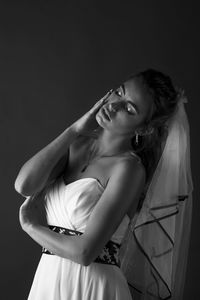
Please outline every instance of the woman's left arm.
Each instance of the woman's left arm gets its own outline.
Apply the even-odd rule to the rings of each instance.
[[[115,167],[104,191],[94,208],[89,218],[83,236],[84,236],[85,248],[84,257],[85,265],[88,265],[93,262],[98,255],[99,255],[103,248],[110,239],[117,229],[124,217],[128,212],[130,208],[133,214],[136,212],[140,197],[145,185],[145,170],[142,164],[138,163],[136,159],[126,159],[119,162]]]
[[[38,195],[32,196],[27,197],[23,204],[21,206],[19,210],[19,218],[20,224],[23,230],[35,241],[40,245],[44,247],[56,255],[65,258],[72,260],[80,264],[84,264],[83,253],[83,247],[82,236],[70,236],[57,233],[51,230],[47,227],[47,223],[44,208],[44,204],[43,200],[44,194],[40,193]]]
[[[143,167],[134,160],[124,160],[117,164],[113,173],[108,182],[107,186],[94,208],[90,216],[84,233],[79,236],[70,236],[56,233],[47,228],[47,224],[43,223],[38,216],[38,207],[30,197],[28,197],[21,207],[20,210],[20,222],[23,229],[27,234],[39,244],[47,249],[57,255],[71,260],[86,266],[93,262],[100,253],[104,246],[109,240],[117,228],[130,207],[134,206],[136,211],[139,198],[144,187],[145,177],[145,172]],[[41,204],[41,200],[37,202]]]

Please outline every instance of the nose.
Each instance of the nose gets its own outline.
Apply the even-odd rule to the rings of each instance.
[[[112,111],[116,112],[116,111],[113,104],[115,103],[110,103],[108,106],[109,111],[111,111],[112,113]]]
[[[122,102],[116,101],[114,102],[112,102],[108,104],[108,108],[110,112],[117,112],[117,110],[121,109],[124,105]]]

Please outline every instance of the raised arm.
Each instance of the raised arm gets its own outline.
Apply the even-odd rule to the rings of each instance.
[[[65,167],[69,156],[69,148],[70,146],[78,136],[90,135],[92,131],[92,123],[96,123],[95,116],[98,111],[104,103],[109,95],[109,91],[103,98],[96,102],[94,106],[79,119],[75,122],[54,140],[25,163],[20,170],[18,175],[15,181],[15,190],[23,196],[27,197],[37,193],[41,191],[50,181],[59,176]]]
[[[50,182],[60,174],[66,166],[68,160],[69,154],[69,147],[72,142],[77,138],[78,134],[73,127],[69,127],[61,134],[49,144],[37,153],[22,166],[17,177],[15,181],[15,190],[19,193],[24,196],[30,196],[40,191]]]

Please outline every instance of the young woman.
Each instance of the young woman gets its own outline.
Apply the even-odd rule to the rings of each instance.
[[[30,300],[94,300],[128,300],[132,298],[126,278],[120,267],[120,261],[119,250],[131,221],[142,206],[145,194],[163,149],[166,136],[166,124],[177,108],[177,92],[168,76],[156,70],[149,69],[132,76],[115,89],[110,91],[85,114],[68,128],[54,140],[25,163],[21,169],[15,182],[15,190],[27,198],[20,208],[19,216],[22,229],[33,239],[44,248],[28,298]]]

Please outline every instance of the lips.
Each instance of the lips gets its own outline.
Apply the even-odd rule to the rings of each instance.
[[[102,112],[104,116],[105,116],[108,121],[111,121],[111,117],[108,111],[104,108],[102,108]]]

